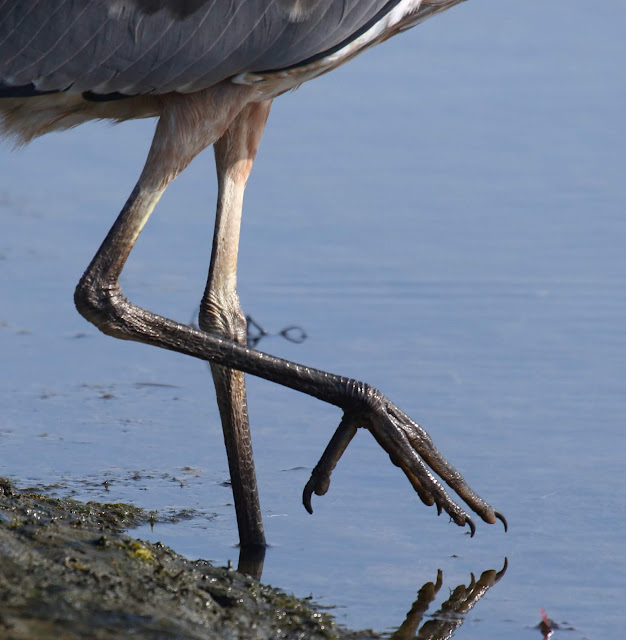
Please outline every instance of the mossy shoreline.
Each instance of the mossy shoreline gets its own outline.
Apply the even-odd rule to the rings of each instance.
[[[190,561],[166,546],[133,539],[123,530],[150,521],[151,514],[126,504],[82,503],[72,499],[51,498],[32,489],[19,491],[9,480],[0,477],[0,639],[15,640],[140,638],[148,640],[245,639],[363,639],[377,637],[368,632],[350,632],[337,625],[329,615],[316,609],[311,602],[288,595],[229,568],[218,568],[203,560]]]

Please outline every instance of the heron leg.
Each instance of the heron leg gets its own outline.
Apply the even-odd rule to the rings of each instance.
[[[469,525],[472,534],[475,526],[468,514],[454,502],[433,474],[438,474],[485,522],[492,523],[499,519],[506,525],[504,518],[472,490],[458,471],[452,467],[437,449],[426,431],[391,402],[378,390],[362,382],[281,359],[249,348],[242,344],[171,320],[139,307],[125,298],[120,287],[119,278],[130,251],[167,185],[182,171],[196,154],[222,137],[238,114],[249,104],[260,98],[254,87],[227,85],[196,94],[172,96],[165,102],[146,164],[138,182],[110,231],[77,286],[74,299],[79,312],[106,334],[123,339],[132,340],[189,355],[221,366],[251,374],[307,394],[343,409],[344,417],[340,430],[317,469],[316,476],[327,484],[333,467],[339,459],[355,428],[363,427],[369,430],[394,463],[402,469],[424,501],[435,503],[439,512],[444,511],[460,526]],[[314,480],[313,490],[322,487]]]
[[[246,345],[246,321],[241,309],[237,292],[237,258],[244,191],[270,110],[271,101],[248,104],[233,121],[224,134],[214,145],[218,182],[218,201],[209,276],[200,307],[199,326],[203,331]],[[241,546],[265,546],[265,540],[254,465],[247,406],[244,373],[211,362],[211,367],[222,423]]]

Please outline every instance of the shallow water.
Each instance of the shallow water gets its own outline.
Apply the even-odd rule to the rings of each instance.
[[[275,354],[369,381],[427,427],[438,445],[478,491],[509,518],[510,532],[480,523],[473,539],[423,505],[367,433],[359,433],[334,475],[329,495],[314,499],[312,517],[300,506],[301,489],[340,418],[336,409],[257,379],[248,380],[257,468],[269,542],[263,580],[337,608],[335,614],[350,627],[391,630],[402,622],[420,587],[443,569],[444,592],[510,559],[507,574],[468,615],[456,638],[538,638],[539,607],[563,626],[556,638],[620,638],[624,624],[626,444],[626,342],[623,328],[626,311],[625,211],[626,8],[612,1],[556,0],[537,6],[505,0],[472,0],[276,102],[248,191],[240,256],[240,292],[245,309],[272,332],[294,323],[303,326],[310,337],[300,346],[272,336],[258,346]],[[196,518],[139,532],[191,556],[236,561],[236,528],[221,434],[207,366],[189,358],[103,337],[72,310],[72,289],[133,185],[145,157],[153,122],[111,127],[99,124],[39,140],[18,154],[0,148],[2,226],[0,236],[1,472],[27,483],[56,484],[87,499],[132,501],[146,508],[198,511]],[[132,255],[123,282],[130,299],[186,323],[193,317],[208,267],[215,193],[211,153],[205,153],[171,186]]]

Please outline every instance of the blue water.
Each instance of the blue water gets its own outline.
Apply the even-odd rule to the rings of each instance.
[[[434,609],[454,587],[510,559],[507,574],[467,616],[455,638],[537,638],[540,607],[564,627],[555,638],[618,638],[623,634],[625,593],[626,387],[626,258],[626,127],[626,6],[613,1],[552,0],[539,5],[508,0],[471,0],[276,102],[247,193],[240,257],[240,293],[245,309],[273,332],[291,323],[303,326],[310,337],[301,346],[271,337],[258,346],[273,353],[373,383],[428,429],[438,445],[478,491],[509,518],[510,532],[480,523],[474,540],[417,501],[406,481],[366,432],[359,433],[334,475],[329,495],[314,499],[315,514],[309,517],[300,504],[301,489],[341,416],[331,407],[254,378],[248,382],[261,499],[270,543],[263,580],[304,597],[311,594],[351,627],[390,631],[402,622],[420,587],[443,569],[444,585]],[[237,535],[219,423],[207,366],[182,356],[103,337],[72,309],[72,289],[139,175],[154,124],[148,121],[113,127],[100,123],[39,140],[17,154],[0,147],[0,338],[1,472],[26,483],[62,483],[57,491],[100,500],[124,500],[166,512],[196,508],[199,517],[138,532],[191,556],[237,562]],[[128,297],[156,311],[189,323],[204,286],[211,243],[215,189],[212,155],[207,151],[168,190],[130,258],[123,283]]]

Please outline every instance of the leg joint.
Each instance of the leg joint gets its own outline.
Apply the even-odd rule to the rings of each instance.
[[[217,296],[211,293],[202,300],[199,315],[199,325],[202,330],[244,345],[247,343],[247,323],[240,306],[238,297],[236,293],[226,296]]]
[[[78,283],[74,295],[75,306],[80,314],[104,333],[119,338],[128,338],[129,333],[127,323],[124,318],[126,308],[131,306],[122,293],[120,285],[116,282],[107,284],[98,281],[86,273]]]

